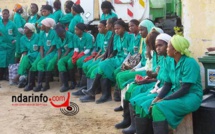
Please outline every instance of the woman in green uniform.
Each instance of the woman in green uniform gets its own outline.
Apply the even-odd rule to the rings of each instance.
[[[151,21],[146,19],[147,20],[143,20],[139,25],[139,32],[142,38],[141,37],[139,49],[138,53],[142,54],[141,55],[141,60],[138,65],[131,70],[123,71],[124,72],[115,73],[116,82],[117,90],[121,90],[117,92],[119,92],[126,87],[127,84],[133,81],[136,75],[137,74],[141,74],[144,69],[146,62],[146,44],[145,39],[147,36],[151,31],[154,26],[154,25]],[[114,111],[123,111],[122,106],[120,106],[116,108],[115,107]],[[122,101],[121,98],[122,97],[118,95],[116,98]]]
[[[39,8],[38,10],[38,5],[34,3],[31,3],[31,15],[27,18],[27,22],[30,23],[36,24],[37,20],[39,20],[40,16],[39,17],[38,12]]]
[[[131,50],[129,49],[131,48],[130,45],[133,45],[134,37],[125,30],[126,29],[126,25],[124,21],[120,20],[119,20],[117,21],[116,21],[114,26],[117,36],[114,41],[114,50],[117,52],[116,55],[111,58],[105,60],[99,63],[98,69],[98,73],[95,79],[92,87],[84,92],[86,95],[80,98],[81,102],[95,101],[95,93],[97,89],[97,86],[96,87],[95,89],[94,85],[101,85],[100,84],[101,82],[102,96],[98,101],[97,99],[96,103],[101,103],[111,100],[111,82],[114,82],[114,70],[118,68],[118,66],[120,66],[127,55]]]
[[[73,55],[74,49],[74,35],[71,33],[65,30],[65,27],[61,24],[57,24],[55,29],[58,35],[58,38],[56,39],[56,43],[58,51],[58,63],[57,63],[59,74],[61,81],[63,84],[60,90],[60,92],[64,92],[69,90],[68,79],[67,61],[70,60],[71,60],[71,56]]]
[[[100,20],[108,20],[110,18],[116,17],[117,18],[118,17],[117,14],[112,11],[112,10],[116,11],[115,10],[112,4],[110,3],[112,2],[107,1],[103,1],[101,5],[102,12],[103,12],[101,16]]]
[[[42,15],[38,21],[37,19],[36,25],[38,29],[41,29],[42,23],[41,25],[41,21],[45,19],[46,18],[50,18],[55,20],[55,18],[53,14],[53,10],[52,6],[48,5],[46,5],[42,7]]]
[[[68,29],[68,27],[73,17],[72,12],[71,14],[71,9],[74,3],[75,2],[70,1],[66,1],[65,6],[65,12],[66,14],[62,16],[59,20],[60,23],[65,25],[66,29],[67,31]]]
[[[20,4],[16,4],[13,10],[15,12],[13,20],[16,25],[17,28],[19,32],[18,33],[16,41],[16,52],[15,59],[16,57],[16,62],[19,62],[20,56],[21,58],[20,45],[20,39],[21,37],[24,33],[24,29],[23,29],[26,22],[26,20],[20,15],[23,13],[23,9],[21,5]]]
[[[165,73],[165,82],[163,87],[161,91],[156,98],[152,101],[152,107],[153,129],[155,134],[168,134],[168,124],[174,129],[179,125],[185,115],[186,115],[197,110],[201,103],[203,94],[202,89],[200,72],[200,68],[198,64],[193,57],[191,59],[191,54],[188,49],[190,44],[189,44],[188,40],[181,36],[174,35],[168,45],[167,53],[170,57],[174,58],[174,62],[173,59]]]
[[[147,47],[147,51],[146,53],[147,59],[145,67],[145,69],[140,72],[139,75],[146,76],[147,76],[147,71],[150,71],[152,75],[152,72],[155,72],[156,67],[157,69],[158,62],[158,58],[157,53],[155,49],[155,41],[156,37],[160,34],[157,31],[153,30],[147,36],[146,41]],[[123,104],[123,110],[125,111],[124,115],[125,113],[126,115],[126,111],[129,111],[128,107],[130,98],[133,96],[137,95],[139,93],[145,92],[151,87],[155,84],[155,82],[151,82],[151,83],[139,85],[135,83],[131,83],[128,89],[125,94],[125,98],[122,98]],[[125,128],[129,126],[126,126],[131,124],[126,124],[123,118],[123,121],[115,125],[116,128],[120,129],[121,128]],[[126,116],[122,116],[125,118],[126,118]],[[134,93],[135,95],[133,95]],[[155,77],[156,79],[156,76]]]
[[[57,58],[56,51],[56,43],[57,35],[55,31],[55,30],[52,29],[55,25],[56,24],[54,20],[55,19],[47,18],[43,20],[42,20],[41,24],[42,24],[40,35],[40,40],[39,44],[40,48],[40,58],[39,56],[37,57],[41,59],[37,62],[38,78],[38,85],[34,89],[35,92],[42,91],[40,90],[45,91],[50,88],[49,83],[52,72],[53,71],[58,57]],[[42,83],[43,77],[45,74],[45,85],[43,88]]]
[[[0,61],[0,70],[1,68],[0,74],[2,78],[5,72],[7,72],[8,68],[7,68],[9,64],[14,64],[15,58],[16,39],[16,37],[18,33],[16,25],[11,21],[9,19],[10,14],[8,9],[4,9],[2,12],[2,16],[3,18],[0,22],[0,54],[2,59]],[[8,76],[8,74],[5,74],[5,76]]]
[[[71,60],[70,58],[68,61],[68,69],[70,73],[71,81],[71,89],[74,89],[77,84],[76,82],[75,75],[75,66],[76,64],[77,68],[81,68],[83,64],[85,58],[90,55],[91,50],[93,46],[93,39],[91,35],[89,33],[85,32],[86,28],[85,24],[81,23],[78,23],[75,28],[74,45],[74,53]]]
[[[139,50],[139,46],[142,46],[139,44],[143,43],[141,41],[141,33],[140,35],[138,27],[139,25],[139,21],[135,19],[131,19],[133,20],[130,20],[129,25],[129,29],[130,33],[134,35],[134,43],[132,47],[133,47],[133,51],[130,53],[131,55],[136,54],[140,51],[137,50]],[[117,83],[114,91],[114,99],[115,101],[119,101],[121,100],[121,96],[120,94],[121,90],[119,90]],[[118,73],[126,71],[126,70],[124,70],[123,71],[122,66],[119,66],[114,72],[115,80]],[[131,71],[127,70],[127,72],[128,73]]]
[[[98,63],[102,57],[107,48],[108,42],[112,33],[112,32],[107,30],[106,27],[106,20],[103,20],[102,22],[101,20],[98,26],[98,30],[99,32],[96,38],[96,40],[94,44],[94,49],[92,53],[92,56],[90,56],[85,59],[85,63],[83,65],[83,70],[86,75],[87,73],[89,68],[94,65]],[[98,53],[95,55],[95,59],[92,58],[94,58],[93,56],[94,52]]]
[[[84,75],[81,76],[84,77],[85,74],[87,74],[88,82],[87,80],[88,86],[92,85],[92,79],[90,79],[90,73],[88,73],[89,69],[93,66],[94,66],[94,68],[98,65],[101,60],[101,59],[103,56],[108,46],[108,42],[112,34],[112,31],[108,31],[106,28],[106,20],[103,20],[102,22],[101,20],[98,26],[98,30],[99,32],[96,38],[96,40],[94,44],[94,49],[91,56],[90,56],[86,58],[85,58],[84,62],[85,62],[82,67],[83,69]],[[81,78],[83,79],[85,78]]]
[[[114,28],[114,24],[117,20],[117,18],[111,18],[109,19],[108,19],[106,23],[106,27],[108,31],[103,37],[108,38],[108,32],[111,32],[110,39],[106,42],[108,42],[107,47],[107,49],[105,46],[104,50],[105,50],[104,54],[100,56],[94,61],[92,65],[89,65],[87,68],[87,72],[84,68],[84,72],[86,72],[86,74],[85,74],[87,78],[87,87],[80,88],[78,91],[71,93],[76,96],[86,95],[84,94],[83,94],[82,90],[89,89],[92,85],[93,82],[95,78],[97,73],[98,73],[98,67],[99,63],[98,61],[104,60],[108,58],[112,54],[113,50],[113,42],[115,35]],[[96,61],[96,65],[95,63]]]
[[[55,22],[58,23],[60,19],[63,15],[63,12],[61,10],[61,2],[59,0],[55,0],[54,4],[53,2],[53,8],[55,9],[55,13],[54,11],[53,15],[55,19]]]
[[[146,50],[146,46],[145,39],[148,34],[148,32],[149,34],[154,26],[154,24],[149,20],[143,20],[139,25],[139,31],[142,37],[141,42],[142,42],[139,48],[139,53],[141,54],[142,58],[140,63],[134,68],[133,69],[131,72],[130,69],[128,73],[128,71],[121,72],[116,75],[116,81],[119,88],[121,90],[126,86],[125,82],[126,82],[130,79],[135,77],[135,75],[141,73],[142,69],[138,69],[145,66],[146,60],[145,56]]]
[[[147,48],[146,56],[147,58],[146,64],[142,71],[139,72],[139,75],[146,76],[148,74],[150,76],[152,76],[153,72],[156,72],[157,66],[158,66],[159,58],[156,51],[155,44],[155,40],[156,38],[160,33],[154,30],[152,30],[147,36],[146,40]],[[139,85],[134,83],[130,84],[130,85],[127,91],[126,92],[125,96],[125,100],[129,101],[133,96],[135,96],[141,92],[145,92],[149,85],[151,88],[151,84],[154,84],[154,82],[153,82],[149,84],[144,84],[144,87],[140,87]]]
[[[38,55],[39,51],[38,43],[39,41],[39,37],[35,32],[36,29],[35,28],[34,24],[28,23],[26,23],[24,27],[24,31],[25,35],[22,36],[20,40],[21,46],[21,48],[22,58],[21,58],[18,70],[18,74],[17,78],[20,78],[20,76],[25,76],[27,75],[27,71],[30,69],[31,65],[35,60]],[[26,77],[22,77],[25,79],[20,79],[18,87],[21,88],[23,88],[26,84]],[[33,74],[29,73],[29,78]],[[27,87],[23,90],[28,91],[27,88]],[[30,78],[28,82],[31,83]],[[31,90],[33,89],[32,87]]]
[[[164,71],[168,66],[169,60],[171,59],[167,54],[166,49],[167,51],[167,45],[171,38],[172,37],[166,34],[162,33],[161,34],[157,36],[155,44],[156,50],[159,56],[158,68],[158,72],[157,77],[155,74],[157,80],[156,84],[148,88],[148,89],[146,92],[138,94],[138,95],[130,99],[130,103],[129,105],[127,101],[125,101],[124,110],[123,112],[124,116],[122,123],[121,121],[121,126],[124,126],[124,129],[126,126],[130,126],[122,131],[125,133],[127,132],[134,133],[147,133],[152,134],[149,132],[151,129],[149,128],[153,126],[149,124],[147,128],[149,130],[147,131],[141,132],[136,132],[136,129],[134,128],[140,127],[142,128],[141,124],[142,122],[140,120],[142,116],[139,116],[142,110],[141,108],[142,102],[144,106],[145,105],[148,104],[148,109],[151,103],[147,103],[151,101],[152,101],[162,87],[164,83]],[[146,107],[145,110],[148,110]],[[144,88],[144,86],[141,87]],[[145,85],[147,84],[142,84]]]
[[[73,18],[70,23],[69,25],[69,29],[68,29],[71,33],[75,33],[75,26],[79,23],[83,23],[84,22],[83,19],[80,14],[83,13],[84,13],[84,12],[83,8],[79,5],[75,4],[74,3],[71,9],[73,17]]]

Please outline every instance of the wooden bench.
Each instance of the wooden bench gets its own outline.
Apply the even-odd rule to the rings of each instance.
[[[191,113],[187,115],[186,115],[182,121],[179,125],[174,131],[173,129],[173,134],[193,134],[193,126],[192,113]]]

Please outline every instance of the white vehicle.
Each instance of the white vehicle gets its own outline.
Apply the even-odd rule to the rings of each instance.
[[[115,11],[119,18],[121,18],[126,22],[131,21],[129,20],[136,18],[134,19],[140,20],[144,18],[149,18],[149,0],[109,0],[113,5],[114,6],[116,11]],[[80,4],[83,8],[85,12],[86,13],[82,14],[83,18],[86,24],[87,22],[94,20],[99,20],[99,19],[102,14],[101,6],[100,6],[103,1],[106,1],[104,0],[71,0],[75,3],[76,3]],[[68,0],[61,0],[62,4],[62,9],[64,4],[64,3]],[[49,3],[54,3],[50,1],[52,0],[48,0],[51,2]],[[95,22],[94,23],[95,25]]]
[[[159,26],[170,33],[170,29],[172,33],[173,29],[174,25],[175,26],[177,22],[176,18],[181,16],[181,0],[107,0],[112,3],[115,9],[115,13],[117,14],[119,19],[120,18],[122,19],[126,22],[128,22],[132,19],[136,19],[140,21],[147,18],[152,20]],[[91,29],[98,24],[101,14],[102,16],[101,3],[106,0],[71,0],[75,3],[80,4],[83,8],[85,12],[82,14],[85,24],[87,24],[90,22]],[[62,10],[64,10],[64,3],[68,0],[61,0],[62,6]],[[54,0],[47,0],[48,3],[52,5]]]

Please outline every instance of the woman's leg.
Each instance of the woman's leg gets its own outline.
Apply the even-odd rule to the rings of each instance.
[[[44,74],[45,76],[45,72],[46,68],[45,70],[46,63],[47,63],[45,58],[41,59],[37,64],[38,74],[38,83],[37,88],[36,86],[33,90],[36,92],[42,91],[40,90],[44,87],[42,85]]]
[[[70,87],[71,89],[75,89],[75,88],[77,84],[75,74],[75,64],[73,64],[71,59],[72,58],[68,59],[67,64],[69,74],[71,82],[71,86]]]
[[[58,58],[56,54],[50,61],[49,59],[49,63],[48,61],[45,73],[45,85],[42,89],[42,91],[46,91],[46,90],[50,89],[50,87],[49,83],[52,76],[52,72],[53,72],[57,63],[57,60]],[[46,60],[47,62],[47,59]]]
[[[27,74],[27,70],[31,67],[31,64],[27,55],[23,56],[23,57],[19,65],[18,72],[19,75],[26,75]]]
[[[68,76],[67,64],[68,60],[72,57],[69,55],[64,57],[59,60],[57,65],[58,65],[59,76],[60,76],[61,81],[63,84],[60,90],[60,92],[65,92],[69,90],[68,78],[69,74]]]

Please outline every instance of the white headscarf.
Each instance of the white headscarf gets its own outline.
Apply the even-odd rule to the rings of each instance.
[[[47,27],[50,27],[51,28],[55,26],[56,24],[55,20],[51,18],[47,18],[41,21],[41,23]]]
[[[162,40],[166,42],[167,43],[169,43],[170,39],[171,41],[171,36],[165,33],[163,33],[159,34],[156,38],[156,40]]]
[[[160,33],[160,34],[165,32],[160,28],[156,27],[151,28],[153,29]]]
[[[26,27],[32,31],[34,34],[36,30],[36,29],[34,25],[35,24],[29,23],[27,23],[23,26]]]

